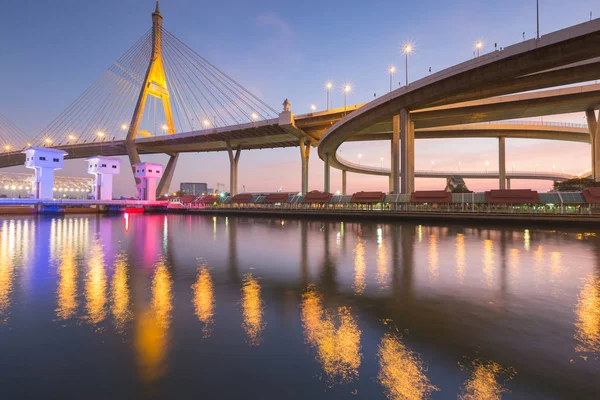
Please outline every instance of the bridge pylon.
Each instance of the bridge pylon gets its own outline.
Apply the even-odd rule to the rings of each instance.
[[[151,96],[161,100],[165,116],[166,132],[171,135],[176,133],[172,112],[164,65],[163,64],[162,41],[162,26],[163,18],[159,9],[159,1],[157,0],[155,10],[152,14],[152,52],[141,89],[136,104],[126,138],[126,147],[130,162],[133,171],[133,165],[141,162],[135,141],[144,112],[148,97]],[[157,196],[165,195],[169,188],[166,181],[162,182],[163,179],[169,179],[166,173],[158,184]],[[139,198],[141,191],[141,179],[135,178]],[[170,164],[175,164],[178,158],[171,157]],[[175,165],[171,165],[171,169],[175,169]]]

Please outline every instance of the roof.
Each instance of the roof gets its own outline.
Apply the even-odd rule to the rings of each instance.
[[[538,192],[533,190],[525,189],[514,189],[512,190],[493,190],[485,192],[486,202],[492,204],[517,204],[540,203],[540,198]]]
[[[142,162],[134,164],[133,163],[132,167],[145,165],[146,166],[157,167],[164,168],[164,165],[156,163],[145,162]]]
[[[410,201],[412,203],[452,203],[452,193],[444,191],[416,191],[411,194]]]
[[[116,157],[105,156],[99,155],[95,155],[97,156],[92,156],[85,159],[85,161],[90,161],[96,159],[108,160],[112,161],[121,162],[121,159]]]
[[[208,204],[216,202],[219,200],[219,197],[214,195],[207,195],[199,197],[193,202],[203,204]],[[183,198],[187,196],[183,196],[182,199],[182,203],[183,201],[184,203]],[[193,197],[195,196],[190,196]]]
[[[583,189],[582,194],[588,204],[599,204],[600,202],[600,187],[590,187],[590,188]]]
[[[353,194],[351,200],[352,203],[376,203],[383,202],[385,198],[385,193],[381,192],[366,192],[362,191]]]
[[[303,199],[303,203],[325,203],[329,202],[332,198],[333,196],[332,194],[327,192],[311,191],[305,195]]]
[[[238,194],[232,197],[231,199],[231,203],[247,203],[252,199],[253,195],[248,193],[243,193],[245,194]]]
[[[68,154],[66,151],[58,149],[48,148],[41,147],[37,147],[33,146],[35,147],[30,147],[20,152],[22,153],[26,153],[31,150],[37,151],[41,151],[58,154],[66,155]]]
[[[284,203],[288,201],[289,195],[288,193],[284,193],[278,192],[276,193],[271,193],[266,196],[263,200],[264,201],[261,202],[270,204],[277,203]]]

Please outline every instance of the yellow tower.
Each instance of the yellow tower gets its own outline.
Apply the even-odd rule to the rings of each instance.
[[[159,3],[157,0],[155,12],[152,13],[153,28],[152,35],[152,53],[146,73],[134,111],[127,135],[128,148],[130,159],[132,164],[140,162],[139,156],[135,147],[132,143],[138,133],[140,122],[143,116],[148,96],[154,96],[162,101],[168,134],[175,134],[175,127],[173,121],[170,99],[162,57],[162,24],[163,18],[159,10]]]

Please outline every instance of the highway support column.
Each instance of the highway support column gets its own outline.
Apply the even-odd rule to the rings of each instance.
[[[347,192],[347,172],[346,170],[342,170],[342,195],[344,195],[345,196]]]
[[[400,111],[400,131],[402,162],[402,168],[401,193],[408,194],[414,192],[415,174],[414,161],[415,157],[414,150],[414,123],[410,118],[409,110],[405,108]]]
[[[502,190],[506,189],[506,150],[505,137],[502,136],[498,138],[499,140],[499,189]]]
[[[595,110],[591,109],[586,110],[586,116],[588,128],[590,135],[591,150],[592,168],[592,179],[596,182],[600,182],[600,132],[598,121],[596,117]]]
[[[157,191],[156,195],[158,199],[159,198],[164,195],[168,195],[170,188],[175,169],[178,161],[179,153],[169,153],[169,160],[166,166],[162,177],[161,178],[157,187]]]
[[[329,157],[330,157],[329,153],[325,153],[324,166],[324,192],[329,194],[330,190],[330,170]]]
[[[241,144],[237,145],[235,153],[234,154],[233,148],[231,142],[227,141],[227,149],[229,157],[230,163],[230,196],[234,196],[238,193],[237,189],[238,179],[238,168],[239,160],[241,153]]]
[[[389,189],[390,193],[397,194],[400,192],[400,147],[400,115],[393,115],[393,132],[391,144],[391,168]]]
[[[305,138],[301,138],[299,143],[300,145],[300,150],[302,166],[301,177],[301,190],[303,196],[308,192],[308,167],[311,145],[309,140]]]

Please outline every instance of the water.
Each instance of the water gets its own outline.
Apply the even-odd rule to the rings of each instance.
[[[87,216],[59,217],[0,217],[0,395],[1,399],[38,398],[76,399],[161,398],[293,399],[350,398],[382,399],[389,398],[479,399],[484,398],[599,398],[600,392],[600,239],[594,231],[395,224],[169,215],[132,215],[127,218]]]

